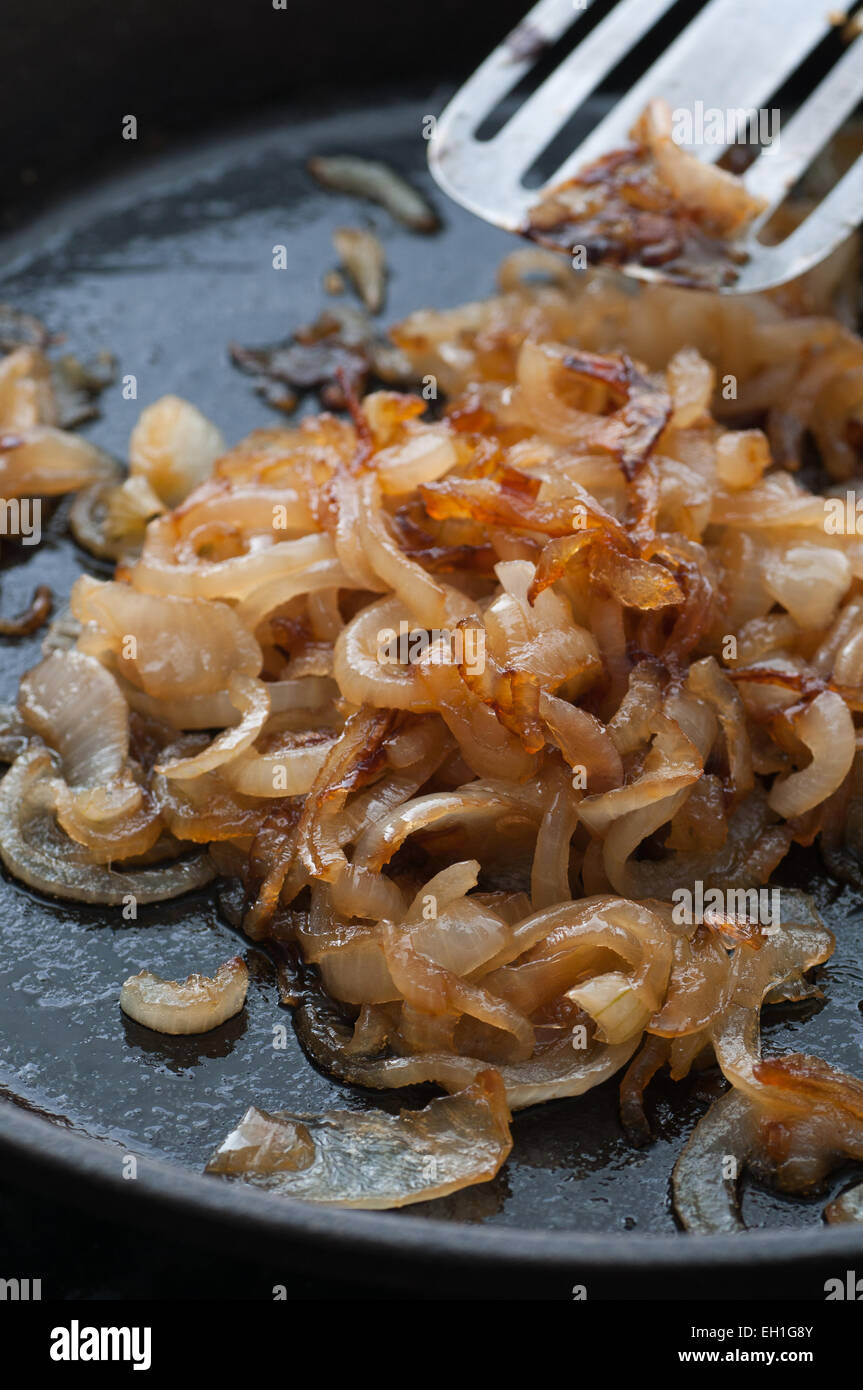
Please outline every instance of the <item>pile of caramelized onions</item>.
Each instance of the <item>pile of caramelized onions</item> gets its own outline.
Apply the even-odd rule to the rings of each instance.
[[[662,1066],[676,1079],[715,1059],[732,1088],[694,1135],[676,1176],[677,1208],[691,1229],[724,1229],[738,1221],[712,1158],[727,1153],[799,1191],[844,1158],[863,1159],[863,1087],[814,1057],[761,1058],[758,1028],[762,1004],[803,997],[834,944],[805,899],[782,891],[780,920],[768,929],[726,913],[681,925],[671,905],[676,888],[753,889],[765,884],[791,847],[819,841],[833,870],[860,878],[863,782],[857,715],[863,708],[863,548],[850,484],[863,442],[863,344],[841,321],[850,250],[787,291],[754,300],[622,282],[607,271],[581,277],[536,248],[508,258],[496,299],[412,316],[392,335],[417,376],[442,397],[382,390],[351,402],[349,417],[311,416],[294,428],[260,429],[226,453],[216,429],[176,397],[148,408],[135,432],[129,478],[97,478],[88,519],[120,558],[113,580],[81,577],[5,722],[1,749],[16,760],[0,786],[0,853],[11,872],[42,891],[93,902],[165,899],[218,875],[242,883],[244,931],[281,953],[299,1035],[313,1059],[340,1079],[381,1090],[430,1081],[463,1099],[415,1114],[405,1135],[381,1121],[249,1113],[212,1167],[320,1200],[393,1206],[490,1178],[508,1154],[508,1110],[583,1092],[620,1072],[626,1127],[644,1138],[643,1089]],[[377,1146],[387,1174],[340,1162],[353,1127]],[[464,1124],[462,1159],[442,1137],[440,1165],[420,1182],[415,1165],[449,1123]],[[27,428],[42,478],[51,438]],[[800,481],[817,453],[822,492]]]

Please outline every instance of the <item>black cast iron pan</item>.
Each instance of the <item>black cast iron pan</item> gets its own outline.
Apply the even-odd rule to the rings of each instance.
[[[519,4],[407,6],[292,5],[290,12],[201,0],[125,5],[80,0],[62,9],[13,3],[13,49],[0,94],[0,147],[6,198],[0,299],[35,312],[82,357],[107,348],[139,383],[137,401],[110,388],[91,436],[121,457],[140,406],[169,391],[191,398],[234,440],[273,417],[227,360],[227,342],[271,342],[321,311],[332,228],[368,216],[384,241],[392,274],[386,314],[394,319],[423,304],[447,306],[489,291],[510,239],[439,201],[445,227],[436,238],[415,237],[379,213],[315,188],[303,168],[311,153],[352,151],[385,158],[428,187],[421,121],[518,16]],[[285,1022],[268,956],[235,936],[211,894],[142,910],[136,924],[40,897],[3,877],[0,899],[0,1161],[20,1179],[223,1248],[300,1254],[309,1265],[338,1262],[342,1276],[438,1287],[452,1293],[567,1296],[573,1283],[588,1283],[592,1296],[776,1296],[793,1277],[818,1297],[824,1280],[863,1258],[863,1233],[823,1229],[820,1208],[850,1177],[841,1173],[817,1199],[792,1201],[750,1185],[743,1201],[750,1232],[738,1238],[693,1239],[678,1233],[668,1198],[675,1154],[720,1087],[714,1074],[653,1090],[654,1145],[633,1151],[620,1131],[614,1082],[579,1100],[554,1103],[516,1116],[513,1156],[494,1182],[407,1213],[376,1214],[332,1211],[273,1199],[198,1175],[210,1151],[252,1101],[266,1109],[364,1106],[372,1097],[337,1085],[311,1067],[291,1035],[287,1051],[272,1049],[273,1025]],[[778,1012],[765,1030],[769,1048],[811,1050],[859,1074],[863,975],[863,902],[825,877],[814,854],[800,855],[787,873],[816,897],[840,944],[823,977],[827,1002]],[[253,976],[246,1012],[209,1035],[181,1040],[155,1035],[124,1018],[116,1004],[120,981],[143,967],[173,978],[213,966],[243,948]],[[97,568],[68,538],[61,506],[36,548],[3,548],[0,601],[7,614],[25,606],[35,582],[48,582],[61,599],[81,569]],[[13,698],[19,675],[38,659],[39,636],[0,644],[0,700]],[[139,141],[120,139],[126,114],[138,116]],[[273,245],[287,246],[288,271],[272,270]],[[122,1177],[126,1154],[138,1155],[138,1178]]]

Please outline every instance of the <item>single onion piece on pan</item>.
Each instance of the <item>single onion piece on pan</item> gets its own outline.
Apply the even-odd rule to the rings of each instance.
[[[695,1034],[710,1024],[713,1019],[725,1006],[731,986],[731,960],[720,938],[706,927],[698,927],[692,937],[681,934],[674,937],[672,969],[663,1004],[649,1022],[649,1032],[664,1038],[682,1037]]]
[[[332,559],[333,547],[328,537],[316,534],[305,535],[293,540],[281,540],[220,560],[207,560],[197,554],[190,560],[177,555],[178,538],[175,529],[180,514],[176,512],[150,522],[140,557],[124,573],[135,590],[145,593],[177,597],[220,599],[244,598],[271,580],[282,579],[315,560]],[[298,498],[288,509],[294,526],[304,530],[311,522],[302,503]]]
[[[684,594],[671,574],[664,566],[626,555],[613,546],[597,543],[592,549],[590,561],[591,579],[607,589],[611,596],[625,606],[643,610],[650,610],[684,603]]]
[[[715,373],[711,365],[695,349],[685,348],[678,351],[670,361],[666,373],[666,382],[673,405],[673,412],[670,423],[673,428],[681,429],[694,424],[709,410],[713,391]]]
[[[4,431],[21,430],[39,423],[56,425],[58,415],[56,399],[51,380],[51,363],[37,346],[20,346],[8,352],[8,344],[3,344],[7,354],[0,360],[0,423]]]
[[[333,242],[342,264],[357,290],[367,309],[372,313],[378,313],[383,303],[387,273],[384,249],[378,237],[364,228],[340,227],[333,234]]]
[[[243,1008],[248,987],[249,973],[244,961],[238,956],[222,964],[212,977],[193,972],[184,982],[167,981],[148,971],[129,977],[123,984],[120,996],[120,1005],[124,1013],[138,1023],[154,1031],[174,1035],[205,1033],[227,1021]]]
[[[750,487],[758,483],[771,462],[769,442],[761,430],[733,430],[721,435],[716,443],[716,467],[720,481],[727,487],[735,490]]]
[[[753,1146],[755,1121],[753,1108],[747,1097],[732,1089],[713,1104],[696,1126],[673,1171],[672,1186],[675,1211],[686,1230],[696,1234],[711,1234],[743,1230],[737,1195],[739,1177]]]
[[[390,860],[409,836],[432,827],[439,829],[456,824],[471,828],[478,824],[489,832],[500,822],[502,805],[506,812],[521,813],[539,823],[542,809],[528,791],[501,783],[497,786],[479,780],[450,792],[437,792],[417,797],[393,809],[364,831],[357,843],[354,862],[381,869]]]
[[[27,723],[60,755],[62,775],[52,781],[53,807],[58,822],[69,836],[89,850],[95,863],[118,862],[150,850],[160,836],[160,819],[129,762],[128,710],[115,678],[92,657],[75,650],[55,650],[23,678],[19,690],[19,707]]]
[[[391,533],[386,516],[381,507],[380,484],[373,474],[360,485],[359,537],[367,560],[374,572],[385,585],[391,587],[418,621],[430,627],[442,627],[447,616],[447,591],[422,566],[405,555]],[[469,605],[462,599],[464,612]]]
[[[403,653],[399,646],[399,626],[407,617],[407,609],[401,599],[390,597],[365,606],[342,630],[335,644],[333,673],[345,698],[356,704],[368,704],[381,708],[420,710],[428,704],[413,664],[401,659]],[[407,643],[409,656],[409,641],[412,624],[408,624]]]
[[[605,726],[590,713],[543,691],[539,698],[539,711],[553,740],[557,744],[570,768],[585,768],[587,788],[591,793],[598,794],[623,785],[624,771],[620,756]]]
[[[276,1112],[271,1115],[252,1107],[207,1163],[205,1172],[241,1178],[268,1191],[295,1198],[353,1208],[390,1209],[438,1197],[493,1178],[509,1154],[512,1144],[503,1082],[494,1070],[483,1070],[462,1092],[434,1100],[420,1111],[401,1110],[397,1117],[380,1111],[332,1111],[317,1115]]]
[[[0,637],[26,637],[37,631],[48,619],[54,607],[54,597],[51,589],[48,585],[40,584],[34,589],[32,597],[26,607],[11,617],[0,617]]]
[[[424,909],[430,907],[433,918],[449,904],[465,897],[477,884],[480,871],[479,861],[474,859],[456,862],[439,871],[418,891],[410,905],[405,922],[419,921],[428,916]]]
[[[644,1107],[644,1092],[655,1074],[667,1063],[671,1061],[669,1042],[663,1038],[648,1036],[640,1050],[633,1059],[623,1076],[620,1086],[620,1119],[630,1141],[638,1147],[643,1147],[651,1141],[652,1136],[648,1119]]]
[[[782,924],[779,931],[771,932],[757,952],[740,946],[735,952],[729,1001],[712,1025],[712,1036],[717,1060],[727,1079],[755,1102],[763,1103],[767,1087],[757,1077],[756,1068],[760,1060],[760,1009],[765,998],[786,980],[798,981],[803,973],[830,958],[834,945],[833,938],[804,896],[783,890],[781,908]],[[788,1088],[787,1094],[790,1107],[800,1110],[801,1105]]]
[[[338,734],[324,728],[320,732],[294,736],[288,733],[275,736],[267,752],[259,752],[250,747],[221,767],[222,779],[242,795],[267,798],[304,795],[310,791],[326,760]]]
[[[376,456],[375,464],[382,491],[385,495],[404,495],[424,483],[435,481],[446,474],[456,464],[457,456],[453,444],[440,427],[432,427],[411,435],[404,441],[381,450]]]
[[[746,725],[746,713],[742,699],[731,681],[724,675],[715,658],[708,657],[692,664],[687,677],[687,686],[696,695],[710,704],[718,717],[725,739],[728,764],[736,800],[748,794],[754,783],[750,737]]]
[[[632,987],[630,977],[622,972],[614,971],[598,975],[567,992],[568,996],[593,1019],[597,1027],[597,1035],[602,1042],[620,1043],[641,1035],[650,1017],[650,1010]]]
[[[821,630],[831,622],[852,581],[852,567],[849,558],[840,551],[827,546],[806,543],[771,548],[767,553],[763,569],[765,587],[802,629]]]
[[[309,159],[307,166],[310,173],[323,187],[353,196],[367,199],[385,208],[395,218],[413,231],[428,233],[435,231],[440,225],[436,214],[428,201],[394,169],[382,161],[372,160],[349,154],[348,155],[316,156]]]
[[[578,825],[577,807],[580,794],[573,786],[571,773],[563,767],[554,767],[544,774],[543,780],[548,796],[548,803],[538,830],[531,871],[531,898],[534,909],[538,910],[550,907],[571,897],[570,871],[572,851],[571,842]]]
[[[167,510],[144,477],[127,477],[121,481],[118,474],[108,480],[90,486],[76,495],[69,513],[70,529],[79,545],[99,558],[121,562],[132,562],[143,541],[148,522]]]
[[[236,611],[241,621],[252,633],[268,617],[301,596],[336,590],[341,586],[350,587],[350,580],[337,559],[324,553],[324,547],[314,538],[318,557],[306,565],[293,569],[286,556],[282,556],[283,568],[277,577],[253,589],[239,604]]]
[[[608,722],[607,731],[620,755],[634,752],[649,743],[653,730],[653,721],[661,710],[662,694],[658,667],[647,661],[642,661],[632,669],[628,676],[627,689],[616,712]]]

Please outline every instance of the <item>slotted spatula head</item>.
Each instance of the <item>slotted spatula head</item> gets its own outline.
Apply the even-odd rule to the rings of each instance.
[[[599,158],[625,145],[634,122],[653,98],[662,97],[677,111],[719,111],[727,115],[728,144],[743,139],[753,113],[770,112],[770,101],[835,25],[827,4],[816,0],[711,0],[540,187],[525,187],[525,176],[575,112],[659,20],[674,9],[676,0],[619,0],[489,140],[476,133],[538,61],[538,56],[584,18],[595,0],[542,0],[464,84],[438,120],[429,147],[429,164],[436,181],[449,196],[487,221],[516,232],[525,230],[531,209],[551,190]],[[829,255],[863,221],[863,155],[858,159],[814,210],[783,240],[769,246],[757,240],[762,229],[791,188],[863,98],[863,42],[852,36],[844,53],[788,121],[761,150],[743,177],[747,190],[766,205],[734,248],[745,255],[734,283],[720,287],[724,293],[755,292],[793,279]],[[704,123],[694,120],[684,146],[706,162],[718,160],[728,145],[713,142]],[[638,278],[664,279],[662,269],[633,263],[621,267]]]

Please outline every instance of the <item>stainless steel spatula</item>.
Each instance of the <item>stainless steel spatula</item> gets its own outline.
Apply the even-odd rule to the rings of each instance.
[[[520,231],[543,194],[601,156],[626,144],[632,124],[653,97],[664,97],[676,109],[736,111],[744,124],[750,112],[761,110],[827,34],[834,23],[827,0],[711,0],[540,188],[525,188],[523,177],[580,105],[627,54],[675,4],[675,0],[620,0],[489,140],[477,139],[477,130],[533,66],[539,54],[584,17],[594,0],[542,0],[464,84],[439,119],[429,147],[429,166],[442,189],[472,212],[507,230]],[[768,205],[735,246],[746,254],[738,278],[721,292],[751,292],[789,281],[823,259],[863,220],[863,155],[795,230],[775,246],[760,243],[759,231],[796,181],[863,97],[863,42],[853,37],[839,60],[782,127],[780,141],[760,153],[743,176],[747,189]],[[685,146],[708,162],[720,158],[724,146],[697,140]],[[640,278],[663,279],[662,269],[631,264],[622,269]]]

